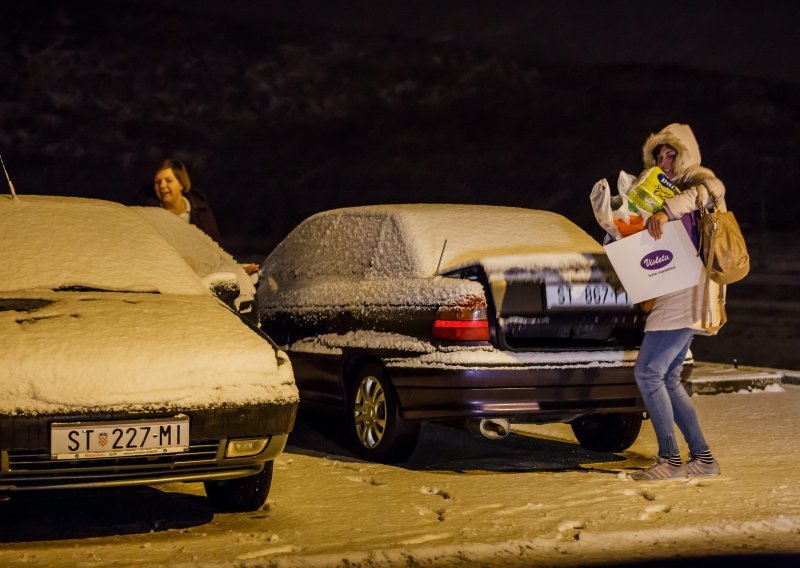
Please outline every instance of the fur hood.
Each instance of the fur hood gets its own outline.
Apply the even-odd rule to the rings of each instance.
[[[695,137],[689,125],[674,123],[667,126],[657,133],[650,135],[645,142],[643,148],[643,158],[644,170],[656,165],[652,150],[663,144],[668,144],[677,150],[677,156],[675,162],[675,175],[680,176],[692,168],[701,165],[701,156],[699,146]]]

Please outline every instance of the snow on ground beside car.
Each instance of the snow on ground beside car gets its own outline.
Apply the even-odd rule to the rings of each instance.
[[[355,460],[327,435],[329,422],[299,422],[285,453],[276,460],[272,491],[265,507],[252,514],[213,514],[206,504],[201,484],[172,484],[156,489],[123,489],[103,493],[102,503],[93,502],[91,493],[41,496],[0,524],[20,536],[0,543],[0,564],[56,568],[79,565],[88,568],[112,566],[307,567],[388,566],[461,567],[579,566],[647,562],[659,559],[687,559],[714,554],[739,555],[800,552],[800,485],[796,476],[800,445],[792,444],[800,418],[800,387],[785,385],[785,392],[706,396],[692,399],[710,443],[722,466],[723,476],[663,482],[634,482],[624,473],[649,465],[658,447],[649,421],[632,449],[618,454],[594,453],[578,447],[566,424],[515,426],[515,433],[501,441],[488,441],[460,431],[431,425],[423,428],[422,444],[408,462],[397,467]],[[710,565],[735,565],[740,558],[709,560]],[[750,556],[751,566],[762,564]]]
[[[282,354],[280,360],[271,345],[244,325],[239,318],[213,297],[91,292],[36,292],[14,295],[18,299],[35,298],[53,302],[37,309],[24,311],[0,310],[0,327],[4,332],[0,344],[0,393],[0,410],[2,414],[120,409],[144,409],[296,401],[298,397],[290,364]]]
[[[137,215],[121,205],[110,202],[76,198],[69,200],[58,197],[22,195],[15,200],[7,196],[0,196],[0,240],[3,244],[0,259],[4,267],[15,267],[0,273],[0,291],[40,288],[52,289],[61,286],[85,286],[111,290],[148,291],[176,294],[210,294],[201,281],[171,247]]]

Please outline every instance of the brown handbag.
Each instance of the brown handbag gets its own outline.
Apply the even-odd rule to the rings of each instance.
[[[744,238],[733,213],[729,211],[720,211],[717,197],[703,184],[713,202],[713,211],[704,206],[701,200],[701,191],[697,193],[699,245],[698,254],[703,257],[706,273],[702,312],[702,326],[708,333],[715,334],[728,321],[725,306],[725,286],[743,279],[749,273],[750,261]],[[717,300],[720,311],[720,320],[716,326],[709,320],[710,310],[710,279],[720,286]]]
[[[713,210],[705,207],[701,202],[701,191],[697,193],[698,215],[697,223],[700,240],[699,251],[704,261],[708,278],[721,285],[726,285],[742,280],[750,271],[750,260],[745,241],[734,215],[732,211],[720,211],[717,197],[704,185],[713,202]]]

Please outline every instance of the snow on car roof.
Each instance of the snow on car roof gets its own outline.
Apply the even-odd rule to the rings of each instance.
[[[412,263],[421,277],[441,273],[484,261],[498,269],[502,268],[499,258],[513,258],[515,267],[526,261],[541,265],[541,255],[546,253],[548,266],[571,265],[597,254],[604,254],[602,246],[578,226],[559,214],[546,211],[500,206],[449,204],[400,204],[355,207],[331,210],[317,214],[311,218],[377,215],[392,219],[412,256]],[[374,250],[375,242],[354,233],[351,246]]]
[[[323,306],[359,306],[366,310],[375,305],[385,305],[390,298],[393,305],[419,306],[453,304],[485,296],[481,284],[467,280],[434,277],[463,266],[482,265],[490,280],[585,280],[601,269],[598,257],[605,257],[602,247],[580,228],[562,216],[550,212],[497,206],[430,204],[364,206],[331,210],[312,215],[295,228],[267,257],[260,271],[263,282],[256,295],[263,313],[289,306],[313,309]]]
[[[0,265],[9,268],[0,273],[0,291],[6,291],[39,288],[82,287],[124,291],[142,291],[181,294],[209,294],[208,289],[175,250],[142,218],[125,206],[107,201],[66,197],[25,195],[13,199],[7,194],[0,197],[0,241],[3,245],[0,255]]]
[[[252,300],[255,295],[255,287],[250,278],[239,263],[210,237],[198,228],[160,207],[131,206],[129,208],[141,216],[167,240],[178,252],[181,256],[200,277],[206,277],[214,273],[229,272],[235,274],[239,285],[240,293],[238,300]]]

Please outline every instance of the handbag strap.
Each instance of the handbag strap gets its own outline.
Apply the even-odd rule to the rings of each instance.
[[[710,188],[705,181],[702,181],[696,184],[698,189],[696,196],[696,208],[701,216],[709,212],[709,209],[713,208],[714,213],[719,211],[719,199]],[[712,204],[711,207],[707,207],[702,199],[702,192],[699,188],[704,188],[707,194],[711,199]]]
[[[704,223],[711,223],[710,245],[706,248],[702,242],[697,254],[706,249],[707,256],[705,266],[706,273],[704,286],[701,322],[703,329],[716,334],[727,322],[727,315],[724,298],[725,286],[720,284],[717,301],[720,309],[720,320],[716,327],[710,319],[710,276],[715,254],[715,243],[717,236],[717,219],[715,214],[711,219],[703,219]],[[701,193],[698,188],[696,201],[701,219],[712,213],[701,200]],[[719,211],[717,198],[705,183],[700,183],[711,197],[713,205],[713,214]],[[700,230],[700,240],[707,238],[706,231]]]
[[[717,300],[720,312],[720,319],[717,325],[713,325],[713,321],[710,320],[710,292],[709,288],[710,278],[707,271],[705,281],[702,307],[701,324],[704,330],[708,331],[715,334],[727,323],[727,313],[725,305],[725,285],[720,285]]]

